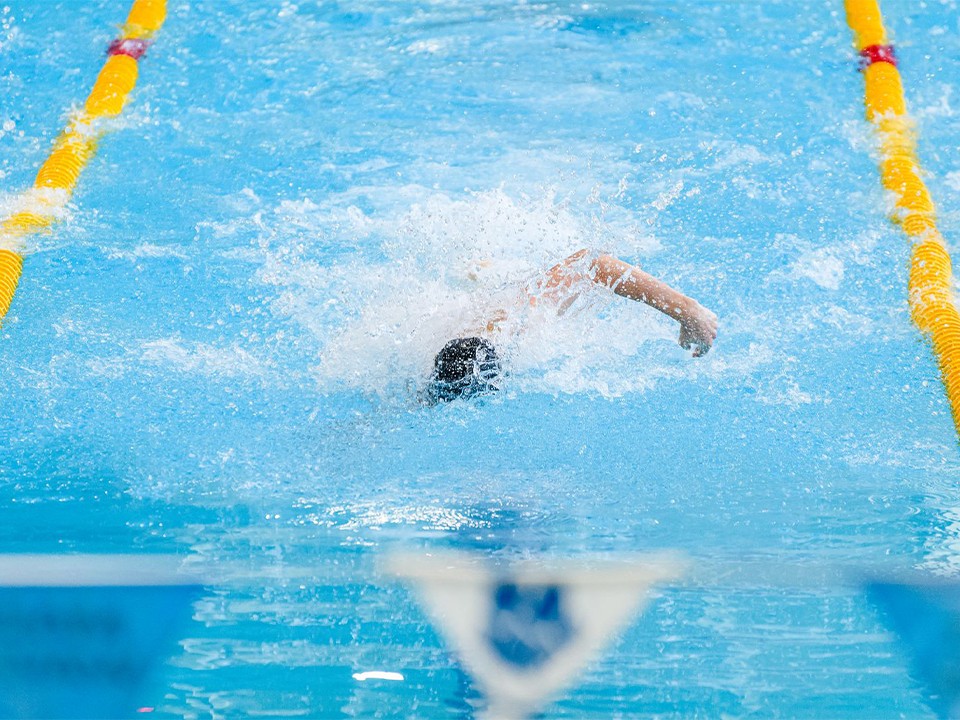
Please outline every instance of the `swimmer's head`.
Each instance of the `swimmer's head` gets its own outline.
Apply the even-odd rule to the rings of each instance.
[[[451,339],[435,357],[429,394],[436,402],[448,402],[458,398],[467,399],[480,395],[495,392],[499,389],[496,382],[501,373],[501,364],[494,345],[487,340],[477,337]]]

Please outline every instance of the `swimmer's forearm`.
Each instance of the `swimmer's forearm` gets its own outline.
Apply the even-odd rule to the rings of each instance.
[[[610,287],[617,295],[647,304],[679,322],[692,313],[697,305],[696,301],[673,288],[666,283],[643,271],[611,255],[601,255],[593,262],[594,282]]]

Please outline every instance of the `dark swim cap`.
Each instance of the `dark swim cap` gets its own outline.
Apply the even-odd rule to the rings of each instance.
[[[447,402],[459,398],[467,399],[479,395],[495,392],[499,389],[495,383],[501,372],[500,360],[492,343],[479,337],[453,339],[436,355],[434,363],[435,367],[431,380],[430,394],[436,401]]]

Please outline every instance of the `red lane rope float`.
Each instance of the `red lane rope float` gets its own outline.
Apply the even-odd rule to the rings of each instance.
[[[145,40],[138,38],[118,38],[111,43],[108,49],[108,55],[126,55],[138,61],[145,53],[150,43]]]
[[[921,168],[916,152],[912,121],[907,114],[901,79],[893,46],[888,43],[877,0],[846,0],[847,21],[854,33],[865,81],[866,116],[878,130],[882,184],[895,196],[895,206],[891,218],[912,241],[909,282],[909,302],[914,323],[930,338],[951,407],[955,426],[960,434],[960,314],[953,300],[951,259],[944,240],[938,229],[935,207],[928,190],[921,177]]]
[[[108,48],[108,57],[87,99],[82,112],[75,116],[55,142],[50,155],[39,169],[32,192],[25,193],[22,204],[27,208],[9,215],[0,222],[0,320],[7,315],[22,272],[25,237],[46,229],[55,222],[71,195],[83,169],[96,152],[97,142],[102,132],[94,127],[96,119],[119,115],[138,78],[138,62],[150,44],[150,38],[163,24],[166,14],[166,0],[135,0],[121,30],[121,34]]]
[[[895,50],[893,45],[871,45],[860,50],[859,54],[861,58],[861,70],[874,63],[881,62],[885,62],[891,64],[896,67],[898,64],[896,57]]]

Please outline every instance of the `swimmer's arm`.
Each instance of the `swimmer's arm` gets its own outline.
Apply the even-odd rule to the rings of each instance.
[[[649,305],[680,323],[679,344],[685,349],[694,348],[693,357],[701,357],[710,349],[717,334],[717,316],[691,298],[637,267],[608,254],[603,254],[591,259],[585,273],[581,269],[590,252],[584,248],[548,270],[544,279],[537,284],[537,289],[547,297],[559,301],[563,292],[568,290],[580,279],[587,278],[596,283],[611,288],[617,295]]]
[[[590,265],[593,281],[611,288],[617,295],[647,304],[679,322],[681,327],[679,343],[685,349],[694,348],[693,357],[700,357],[707,353],[717,335],[717,319],[716,315],[692,299],[661,280],[611,255],[600,255]]]
[[[630,264],[611,255],[600,255],[591,265],[594,282],[611,288],[617,295],[647,304],[679,322],[691,313],[696,302],[657,278]]]

